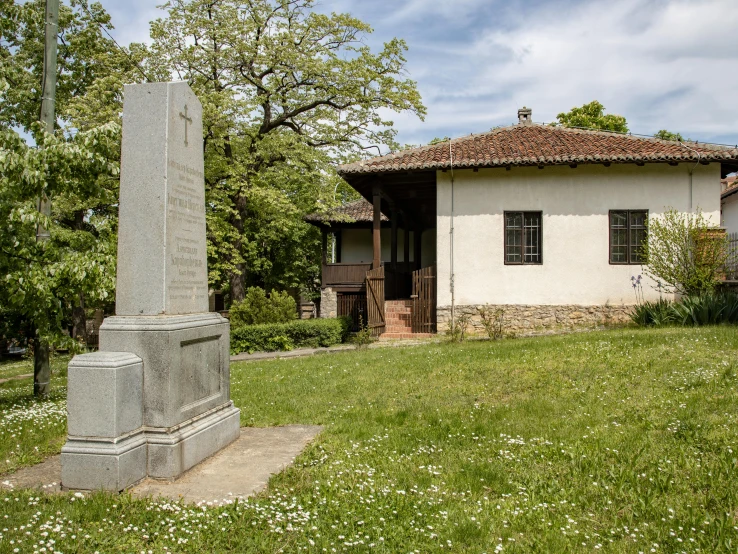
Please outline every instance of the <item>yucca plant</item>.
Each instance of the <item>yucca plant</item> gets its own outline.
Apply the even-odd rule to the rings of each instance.
[[[727,323],[738,323],[738,295],[731,293],[721,293],[717,292],[687,297],[674,305],[673,310],[678,324],[698,326],[705,325],[713,325]]]
[[[665,326],[676,322],[676,315],[673,309],[674,302],[663,299],[656,301],[646,301],[637,305],[631,315],[631,320],[639,326]]]

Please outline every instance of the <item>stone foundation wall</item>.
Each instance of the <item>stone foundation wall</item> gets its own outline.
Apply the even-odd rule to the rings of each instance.
[[[631,321],[629,316],[633,306],[619,305],[488,305],[493,314],[497,309],[504,309],[503,322],[503,332],[519,334],[541,330],[572,329],[622,324]],[[478,306],[474,305],[455,306],[456,318],[465,313],[471,316],[471,322],[468,329],[469,334],[485,334],[478,311]],[[438,333],[443,333],[447,330],[451,316],[451,306],[439,306],[437,310]]]
[[[333,318],[337,317],[337,293],[332,288],[328,287],[321,290],[320,314],[320,318]]]

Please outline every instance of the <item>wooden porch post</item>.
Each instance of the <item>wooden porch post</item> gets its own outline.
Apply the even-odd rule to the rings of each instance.
[[[378,269],[381,265],[381,199],[379,186],[375,184],[373,191],[373,256],[372,269]]]
[[[336,243],[335,249],[336,247],[336,263],[341,263],[341,259],[342,237],[342,233],[343,229],[339,227],[334,234]]]
[[[397,223],[398,216],[397,212],[393,209],[391,212],[391,266],[393,270],[396,270],[397,265],[398,251],[398,221]]]
[[[417,269],[419,269],[422,267],[421,258],[421,246],[422,232],[420,227],[416,227],[414,233],[414,262]]]
[[[325,227],[321,228],[322,242],[321,255],[322,265],[326,265],[327,261],[327,239],[328,231]]]
[[[405,266],[405,271],[409,270],[410,258],[410,252],[409,254],[410,244],[409,236],[410,230],[410,226],[408,223],[406,216],[403,221],[404,227],[403,232],[404,230],[403,258]]]

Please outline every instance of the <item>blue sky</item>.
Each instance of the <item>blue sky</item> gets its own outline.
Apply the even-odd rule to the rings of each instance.
[[[455,137],[515,122],[518,107],[532,107],[534,122],[552,122],[558,113],[597,99],[609,112],[625,116],[633,133],[652,134],[663,127],[699,141],[738,144],[738,1],[730,0],[318,0],[316,9],[325,12],[348,12],[371,25],[375,31],[364,40],[375,48],[393,37],[404,38],[408,45],[407,77],[415,80],[429,112],[424,122],[408,114],[393,115],[400,143],[419,144],[441,136]],[[120,43],[148,40],[148,22],[165,14],[155,6],[162,0],[101,0],[117,27],[112,33]]]

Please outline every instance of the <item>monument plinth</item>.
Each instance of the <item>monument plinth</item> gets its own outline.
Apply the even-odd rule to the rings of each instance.
[[[229,375],[229,323],[217,313],[208,313],[208,295],[202,125],[202,107],[186,82],[131,85],[125,87],[119,216],[116,316],[107,318],[100,328],[100,356],[112,353],[136,355],[142,363],[140,400],[132,396],[130,403],[140,402],[142,421],[139,428],[114,437],[97,437],[88,430],[78,436],[70,426],[69,439],[62,451],[62,483],[68,488],[126,488],[141,474],[141,467],[132,468],[131,456],[122,464],[119,444],[135,436],[145,436],[146,454],[144,476],[172,479],[235,440],[239,434],[239,413],[230,400]],[[119,456],[115,469],[120,476],[112,486],[98,484],[112,480],[87,478],[98,463],[100,472],[110,472],[111,457]],[[81,396],[67,405],[71,417],[99,399]],[[80,364],[97,363],[83,355],[70,362],[70,392]],[[100,449],[108,448],[109,454],[102,464]],[[97,450],[87,453],[92,442]],[[71,470],[84,466],[85,472]]]

